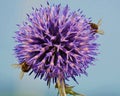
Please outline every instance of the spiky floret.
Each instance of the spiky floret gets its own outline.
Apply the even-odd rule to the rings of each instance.
[[[88,68],[90,64],[92,64],[95,59],[95,55],[97,55],[97,52],[96,52],[98,45],[95,41],[97,37],[96,35],[91,34],[92,30],[90,24],[91,20],[90,18],[86,18],[82,13],[82,11],[78,10],[74,12],[70,12],[70,10],[67,4],[63,9],[59,3],[59,5],[55,5],[49,6],[49,3],[47,7],[42,6],[38,9],[34,9],[33,7],[33,11],[31,14],[27,14],[28,18],[28,21],[23,23],[23,25],[18,25],[20,30],[16,32],[15,40],[19,43],[15,47],[15,51],[17,59],[18,57],[19,63],[24,62],[31,66],[32,72],[35,72],[35,78],[38,77],[42,78],[48,82],[48,85],[52,79],[55,83],[58,77],[59,77],[64,80],[68,80],[71,76],[77,83],[75,76],[79,76],[79,75],[83,74],[87,75],[86,68]]]

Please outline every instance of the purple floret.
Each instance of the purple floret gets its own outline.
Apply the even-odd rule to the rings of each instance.
[[[83,74],[87,75],[86,69],[88,68],[90,64],[92,64],[95,59],[95,57],[98,53],[97,52],[97,48],[99,44],[95,43],[97,37],[96,33],[95,35],[91,34],[92,30],[90,25],[91,19],[84,16],[80,10],[71,13],[69,8],[67,4],[63,9],[60,4],[58,5],[49,6],[49,3],[47,7],[42,7],[42,6],[38,9],[33,8],[33,12],[31,14],[27,14],[28,17],[28,21],[23,23],[23,25],[18,25],[20,30],[16,32],[15,40],[19,43],[15,47],[15,54],[19,61],[19,63],[26,62],[27,62],[27,64],[32,66],[32,72],[36,73],[35,78],[40,76],[40,79],[44,79],[45,81],[50,82],[52,79],[54,83],[55,83],[58,77],[59,77],[65,80],[69,80],[70,77],[74,79],[76,82],[75,76],[79,76]]]

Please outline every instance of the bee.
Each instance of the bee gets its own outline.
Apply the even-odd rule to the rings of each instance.
[[[93,35],[97,33],[101,34],[102,36],[104,33],[104,31],[103,30],[99,30],[99,28],[102,22],[102,19],[100,19],[97,24],[93,23],[89,23],[91,27],[92,31],[93,30],[92,34],[93,32]]]
[[[20,79],[22,79],[24,75],[24,73],[26,73],[30,71],[31,67],[31,65],[29,65],[25,62],[23,62],[19,64],[12,64],[12,67],[17,68],[21,68],[20,77]]]

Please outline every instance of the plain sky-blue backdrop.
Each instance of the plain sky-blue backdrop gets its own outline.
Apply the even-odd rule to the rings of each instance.
[[[120,42],[120,9],[120,0],[49,0],[50,4],[56,3],[55,4],[61,3],[62,5],[63,6],[67,4],[70,6],[71,10],[75,10],[79,9],[79,8],[83,10],[87,17],[92,17],[93,21],[93,22],[97,22],[100,18],[103,18],[103,20],[101,28],[105,31],[105,35],[101,36],[98,41],[101,45],[99,48],[101,50],[99,50],[101,54],[97,57],[99,59],[95,62],[96,66],[90,66],[90,67],[87,71],[89,75],[87,76],[89,77],[83,76],[77,79],[80,84],[78,85],[72,81],[68,82],[68,83],[76,86],[74,89],[78,92],[84,93],[87,96],[120,96]],[[11,67],[11,64],[17,63],[17,60],[13,54],[14,53],[12,49],[15,45],[15,43],[13,39],[14,33],[17,29],[16,24],[20,24],[24,21],[26,17],[26,13],[32,12],[31,11],[31,6],[39,8],[40,3],[41,4],[46,5],[46,0],[0,0],[0,96],[56,96],[57,92],[53,85],[50,89],[46,86],[46,82],[43,81],[38,79],[34,80],[34,73],[32,76],[28,76],[28,74],[25,75],[22,81],[20,80],[19,79],[19,74],[20,70],[19,69],[15,69]]]

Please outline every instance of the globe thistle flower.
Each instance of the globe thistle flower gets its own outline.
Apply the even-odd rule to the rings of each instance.
[[[33,71],[35,74],[35,78],[40,77],[38,78],[43,79],[48,82],[46,83],[49,85],[51,81],[52,81],[57,84],[56,86],[60,91],[62,87],[61,88],[59,87],[60,83],[61,82],[65,83],[65,80],[69,80],[69,78],[73,78],[73,79],[76,83],[77,81],[75,78],[76,76],[80,76],[83,74],[87,75],[86,69],[92,64],[95,59],[95,56],[99,53],[97,52],[99,44],[95,42],[98,36],[94,33],[95,29],[91,27],[91,20],[90,18],[86,18],[85,16],[80,9],[76,11],[70,13],[70,9],[67,4],[63,9],[60,4],[58,5],[54,5],[50,6],[48,2],[48,6],[46,7],[41,6],[38,10],[37,7],[35,10],[33,7],[33,11],[31,14],[27,14],[28,20],[28,21],[23,23],[23,25],[18,25],[20,29],[16,32],[15,39],[18,43],[15,47],[15,53],[20,65],[23,72],[25,72],[23,69],[29,69],[29,70],[25,71],[27,72],[31,70],[30,75]],[[67,89],[69,87],[66,87],[66,91]],[[56,81],[59,80],[58,82]]]

